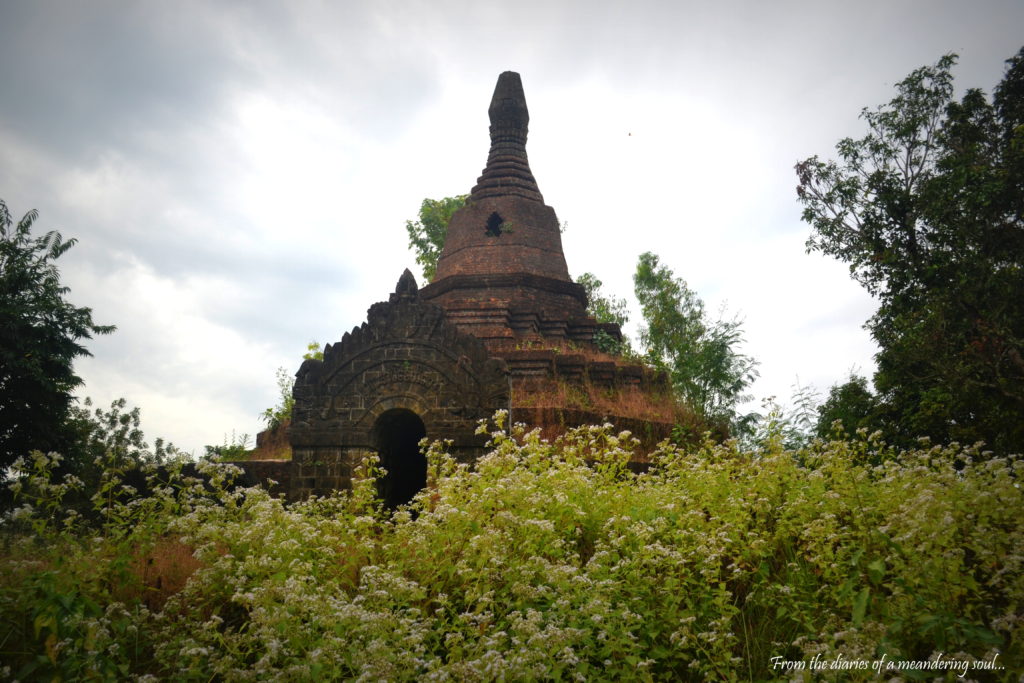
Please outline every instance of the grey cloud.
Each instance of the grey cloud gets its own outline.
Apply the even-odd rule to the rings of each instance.
[[[236,77],[240,75],[216,40],[212,26],[168,11],[149,14],[146,10],[172,6],[97,2],[73,3],[45,2],[5,2],[0,14],[0,82],[4,83],[4,96],[0,105],[0,118],[21,135],[73,162],[87,160],[104,148],[130,149],[139,144],[138,134],[148,129],[174,130],[203,118],[218,102],[218,82],[209,75]]]
[[[392,138],[410,113],[437,93],[429,57],[386,43],[371,15],[338,7],[321,18],[318,26],[298,19],[302,12],[273,2],[262,6],[179,3],[43,2],[7,2],[0,5],[0,122],[20,136],[74,164],[88,161],[105,148],[146,155],[168,154],[175,146],[153,147],[152,138],[174,138],[187,128],[203,126],[208,117],[220,114],[227,98],[256,84],[281,98],[308,98],[323,105],[369,137]],[[163,169],[177,164],[173,155],[152,160]]]

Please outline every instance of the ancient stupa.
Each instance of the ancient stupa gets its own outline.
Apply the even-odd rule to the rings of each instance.
[[[299,498],[348,486],[353,469],[367,451],[377,451],[388,474],[379,487],[386,503],[393,506],[409,500],[425,483],[426,462],[417,445],[421,438],[452,440],[452,454],[468,463],[483,453],[486,438],[476,434],[477,423],[501,409],[510,411],[511,420],[545,429],[551,435],[577,424],[610,422],[654,441],[666,436],[672,424],[663,417],[640,416],[618,408],[617,397],[650,397],[665,389],[665,377],[641,365],[599,352],[594,341],[596,331],[621,338],[617,324],[599,325],[588,313],[585,289],[570,278],[561,242],[560,226],[554,210],[546,205],[529,165],[526,149],[529,115],[519,74],[501,73],[489,108],[491,145],[487,163],[465,206],[453,215],[434,281],[421,288],[407,269],[388,300],[370,306],[366,322],[325,348],[323,361],[306,360],[297,373],[290,439],[293,455],[288,486],[290,497]],[[588,398],[596,394],[606,398],[601,406]]]

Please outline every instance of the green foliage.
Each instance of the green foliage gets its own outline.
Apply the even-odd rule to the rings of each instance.
[[[293,389],[294,385],[294,376],[283,367],[279,367],[276,372],[276,380],[279,392],[279,405],[265,409],[260,416],[270,430],[276,430],[285,423],[290,422],[294,405]],[[307,350],[303,355],[303,360],[323,360],[323,350],[315,339],[307,344]],[[235,444],[232,438],[232,445],[225,444],[225,448],[237,455],[238,447],[245,444]],[[208,455],[212,448],[216,455],[220,455],[220,447],[207,446]]]
[[[178,453],[158,466],[149,460],[140,468],[148,495],[144,497],[128,481],[115,453],[106,453],[100,487],[91,491],[72,474],[59,478],[60,455],[37,452],[15,461],[10,471],[17,507],[4,521],[5,540],[4,567],[0,581],[0,613],[4,614],[0,635],[0,676],[6,679],[35,680],[123,680],[153,672],[152,612],[144,604],[152,587],[144,585],[139,574],[140,560],[173,531],[173,524],[184,515],[201,515],[204,508],[231,503],[226,484],[237,469],[206,470],[205,480],[183,475],[184,461]],[[80,515],[66,500],[91,492],[92,514]]]
[[[19,457],[36,449],[68,452],[76,436],[67,424],[74,399],[71,392],[83,383],[74,372],[73,363],[76,358],[91,355],[81,343],[96,334],[109,334],[115,327],[94,325],[90,308],[73,306],[66,298],[69,289],[61,283],[56,261],[74,245],[76,240],[65,240],[54,230],[39,237],[32,237],[31,230],[38,213],[30,210],[15,226],[6,204],[0,199],[0,471]]]
[[[750,433],[740,435],[741,443],[749,449],[762,448],[773,450],[781,448],[793,451],[808,448],[815,434],[815,428],[819,421],[818,393],[811,387],[803,387],[798,382],[794,385],[791,404],[788,408],[778,404],[773,396],[761,402],[766,413],[757,416]]]
[[[124,469],[150,463],[159,464],[177,456],[177,448],[158,437],[151,452],[141,430],[141,414],[138,406],[126,411],[127,401],[123,398],[114,400],[109,409],[96,408],[92,410],[92,401],[87,396],[82,407],[74,406],[71,410],[71,421],[78,435],[76,442],[84,459],[106,470],[113,468]]]
[[[279,402],[277,406],[265,409],[260,418],[265,422],[269,430],[275,430],[291,419],[294,405],[294,398],[292,394],[294,383],[294,377],[283,367],[279,367],[276,371],[276,380],[279,392]]]
[[[756,361],[738,352],[737,348],[743,341],[740,320],[713,320],[707,315],[702,300],[689,288],[684,280],[674,277],[671,270],[660,264],[657,256],[649,252],[640,256],[634,277],[635,293],[640,303],[645,322],[639,334],[651,361],[668,371],[677,394],[708,420],[732,425],[734,431],[741,432],[749,428],[756,415],[738,415],[736,405],[750,398],[744,394],[757,376]]]
[[[316,360],[323,361],[323,349],[317,340],[313,340],[307,344],[307,349],[303,356],[303,360]]]
[[[830,389],[828,398],[818,409],[818,418],[815,433],[821,438],[828,438],[834,435],[837,428],[841,428],[840,434],[852,434],[861,429],[873,431],[881,426],[880,408],[877,397],[868,388],[867,380],[863,377],[851,374],[847,382],[841,385],[835,385]]]
[[[627,466],[636,443],[630,434],[583,426],[552,444],[516,425],[506,432],[499,414],[489,452],[471,470],[435,443],[428,448],[428,485],[408,507],[388,514],[375,500],[376,463],[369,457],[354,473],[354,491],[288,505],[259,489],[227,489],[228,469],[204,463],[207,486],[176,474],[154,488],[154,497],[114,506],[102,530],[46,523],[0,560],[0,658],[18,678],[126,678],[146,674],[171,679],[398,680],[764,680],[790,677],[772,666],[770,657],[918,661],[942,651],[947,658],[989,660],[998,655],[994,680],[1016,680],[1024,670],[1024,624],[1017,608],[1024,603],[1021,459],[981,459],[978,449],[950,446],[897,452],[871,437],[811,444],[796,455],[777,441],[751,452],[712,443],[689,451],[666,445],[653,455],[651,471],[637,476]],[[159,607],[147,608],[131,560],[165,536],[185,541],[201,564],[183,589]],[[39,519],[51,491],[39,488],[30,508],[19,508],[18,523]],[[49,461],[40,454],[35,464],[21,463],[50,487]],[[848,672],[841,680],[878,680],[874,671]]]
[[[108,409],[94,408],[91,399],[86,397],[82,406],[71,406],[66,426],[74,437],[67,456],[50,455],[61,459],[61,464],[53,469],[57,480],[74,480],[80,484],[67,490],[63,503],[67,512],[90,518],[96,508],[94,497],[98,491],[106,492],[108,508],[114,498],[133,497],[144,480],[142,472],[145,468],[159,465],[181,457],[176,447],[160,438],[156,438],[152,451],[142,434],[140,409],[136,407],[129,410],[125,398],[115,399]]]
[[[416,254],[416,261],[423,267],[423,276],[428,282],[433,280],[436,272],[437,262],[443,248],[449,222],[453,214],[465,205],[468,195],[459,195],[452,197],[447,197],[440,200],[424,199],[420,208],[418,222],[406,221],[406,228],[409,239],[409,245]]]
[[[208,445],[204,446],[204,459],[213,461],[234,462],[246,460],[249,455],[250,447],[250,435],[246,433],[237,435],[232,430],[230,441],[226,433],[222,445]]]
[[[980,90],[969,90],[956,101],[951,71],[957,57],[948,54],[933,66],[920,68],[896,85],[897,95],[888,104],[861,113],[869,131],[862,139],[844,139],[837,144],[838,161],[806,160],[796,165],[804,220],[814,227],[806,246],[849,263],[852,276],[879,299],[879,309],[866,325],[880,346],[875,384],[889,437],[907,445],[919,436],[966,442],[984,441],[997,453],[1024,451],[1024,86],[1024,49],[1012,59],[991,103]]]
[[[583,286],[587,294],[588,302],[587,313],[595,318],[598,323],[612,323],[622,326],[626,324],[629,318],[626,300],[605,295],[601,289],[603,282],[590,272],[581,274],[576,280],[579,285]]]
[[[588,315],[593,316],[598,323],[603,324],[613,323],[622,328],[629,320],[627,303],[625,299],[617,298],[604,294],[601,289],[603,283],[594,274],[587,272],[579,276],[576,281],[579,285],[583,286],[586,292],[588,301],[587,311]],[[632,355],[633,351],[628,338],[623,335],[621,339],[617,339],[604,330],[599,330],[595,333],[594,342],[601,351],[619,355]]]

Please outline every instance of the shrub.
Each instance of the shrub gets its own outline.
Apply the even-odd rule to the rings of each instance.
[[[636,440],[607,426],[577,428],[552,444],[518,426],[493,432],[490,452],[471,467],[456,462],[441,443],[428,446],[428,485],[409,505],[389,514],[374,498],[375,463],[365,462],[352,491],[289,505],[259,489],[228,490],[220,465],[207,465],[210,485],[170,482],[149,501],[126,504],[101,528],[69,534],[51,521],[24,535],[9,551],[0,589],[3,611],[17,626],[1,639],[4,661],[48,674],[150,675],[187,679],[521,680],[525,679],[760,680],[813,674],[774,669],[772,658],[919,661],[933,658],[998,662],[998,680],[1014,680],[1021,673],[1024,537],[1020,458],[984,459],[978,449],[954,445],[897,452],[867,434],[787,452],[777,440],[755,451],[728,444],[685,450],[666,444],[653,456],[652,470],[638,475],[627,468]],[[130,576],[134,546],[169,538],[194,549],[197,568],[181,590],[150,610],[137,592],[110,589],[120,570]],[[944,672],[903,671],[895,675],[941,676]],[[876,678],[868,672],[843,672],[854,680]]]

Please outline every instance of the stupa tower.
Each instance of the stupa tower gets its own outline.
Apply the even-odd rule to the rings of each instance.
[[[571,281],[562,247],[559,222],[553,209],[546,205],[529,165],[526,149],[529,114],[519,73],[505,72],[500,75],[488,111],[490,122],[490,150],[485,168],[471,192],[465,207],[453,214],[433,282],[420,291],[421,298],[442,306],[454,324],[483,340],[492,349],[501,348],[519,338],[558,338],[590,343],[596,328],[593,320],[586,315],[586,296],[582,287]]]
[[[585,290],[569,278],[557,216],[544,202],[525,153],[529,116],[519,74],[507,72],[500,75],[489,109],[491,143],[487,163],[465,206],[452,216],[435,281],[420,289],[410,271],[404,271],[389,298],[368,308],[366,321],[324,348],[323,360],[305,360],[295,377],[293,419],[287,436],[292,450],[291,470],[273,473],[293,500],[345,487],[367,453],[376,452],[388,474],[377,483],[382,499],[391,507],[408,502],[426,483],[426,461],[418,445],[422,438],[449,440],[452,454],[468,463],[485,453],[486,437],[477,433],[477,424],[501,410],[511,411],[511,418],[555,435],[574,425],[612,422],[621,429],[630,429],[650,447],[669,434],[679,419],[663,398],[667,391],[666,376],[622,357],[600,352],[594,341],[597,330],[621,338],[617,324],[600,325],[588,314]]]
[[[675,420],[665,375],[628,359],[599,351],[594,338],[598,330],[613,338],[622,339],[618,324],[600,324],[588,314],[585,289],[571,280],[562,247],[560,225],[554,210],[546,204],[530,167],[526,149],[529,115],[520,74],[506,71],[499,76],[488,110],[490,122],[490,148],[486,165],[464,206],[452,216],[434,281],[419,291],[420,300],[440,306],[448,322],[484,343],[490,355],[505,362],[509,374],[510,408],[514,420],[541,427],[552,436],[567,426],[608,421],[643,434],[652,443],[668,434]]]

